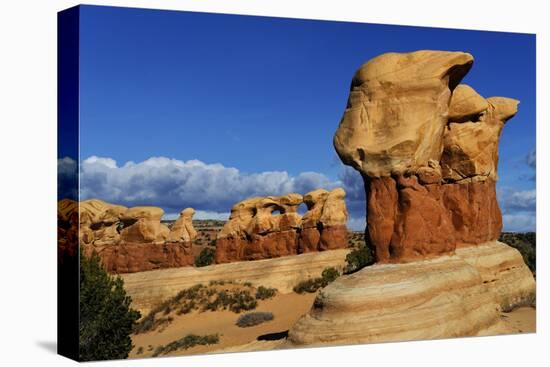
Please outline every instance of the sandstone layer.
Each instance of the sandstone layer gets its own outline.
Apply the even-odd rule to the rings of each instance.
[[[408,176],[372,178],[369,182],[369,192],[367,197],[368,213],[368,242],[374,247],[378,262],[403,262],[452,253],[458,244],[477,244],[497,239],[501,232],[502,224],[501,215],[496,196],[496,182],[491,179],[475,182],[467,182],[460,184],[422,184],[416,175]]]
[[[367,236],[379,262],[404,262],[453,253],[457,246],[466,243],[472,245],[498,239],[503,224],[496,196],[496,188],[498,157],[498,143],[504,123],[516,114],[519,101],[501,97],[483,98],[471,86],[458,84],[472,66],[473,57],[468,53],[439,51],[417,51],[410,53],[391,53],[378,56],[360,67],[353,78],[347,107],[334,137],[334,146],[342,161],[359,171],[364,180],[367,197]]]
[[[301,318],[290,331],[288,340],[289,346],[361,343],[431,339],[490,334],[499,328],[499,311],[534,302],[535,286],[533,277],[523,262],[518,251],[498,242],[490,242],[479,246],[460,249],[454,256],[445,256],[404,264],[379,264],[365,268],[358,272],[338,279],[320,292],[310,313]]]
[[[347,247],[347,229],[346,224],[348,215],[345,203],[345,193],[343,189],[339,188],[329,191],[320,188],[303,196],[295,193],[279,196],[257,197],[244,200],[234,205],[231,211],[230,218],[218,235],[216,243],[216,252],[215,257],[216,263],[225,263],[237,261],[266,259],[317,251],[331,250]],[[306,203],[308,210],[303,217],[297,212],[301,203]]]
[[[132,298],[132,306],[138,309],[144,314],[156,305],[173,296],[184,289],[200,283],[207,284],[213,280],[217,280],[241,282],[249,282],[256,286],[275,287],[280,293],[289,293],[299,282],[309,279],[319,277],[323,270],[328,267],[333,267],[341,272],[346,263],[345,259],[350,250],[347,249],[340,249],[332,251],[316,252],[272,259],[211,265],[206,267],[183,267],[150,271],[146,272],[122,274],[126,291]]]

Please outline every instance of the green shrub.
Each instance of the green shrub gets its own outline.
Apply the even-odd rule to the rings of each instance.
[[[157,347],[152,355],[154,358],[162,354],[166,354],[176,350],[185,349],[183,350],[199,345],[208,345],[215,344],[219,343],[219,338],[218,334],[216,334],[201,336],[193,334],[189,334],[182,338],[165,345]]]
[[[516,248],[521,254],[526,264],[534,274],[536,271],[536,235],[534,232],[520,233],[505,233],[507,232],[501,234],[499,241],[507,244],[512,247]]]
[[[255,297],[256,299],[263,300],[269,299],[275,296],[277,289],[273,288],[268,288],[263,286],[259,286],[257,290]]]
[[[236,325],[240,327],[250,327],[255,326],[274,319],[273,313],[269,312],[253,312],[241,315],[237,320]]]
[[[202,267],[210,265],[214,262],[215,252],[215,250],[211,248],[208,247],[203,249],[200,253],[195,259],[195,266],[198,267]]]
[[[126,293],[123,286],[123,280],[119,277],[112,277],[102,267],[99,256],[94,252],[89,258],[80,253],[80,291],[79,352],[79,359],[85,361],[115,359],[127,358],[132,346],[130,335],[136,322],[140,318],[140,313],[130,307],[131,299]]]
[[[337,279],[340,275],[340,274],[336,269],[332,267],[328,267],[323,270],[322,275],[321,275],[323,280],[328,284],[332,282]]]
[[[321,277],[317,278],[311,279],[306,280],[299,283],[293,288],[294,292],[301,294],[306,292],[309,293],[314,293],[319,289],[325,287],[330,283],[340,276],[339,272],[333,267],[328,267],[323,270]]]
[[[346,257],[346,266],[344,270],[344,274],[349,274],[357,271],[367,266],[369,266],[375,263],[375,259],[374,255],[372,251],[369,247],[365,246],[361,246],[361,247],[350,252]]]
[[[253,295],[254,288],[246,289],[231,288],[223,289],[215,288],[221,285],[228,284],[233,284],[233,282],[217,281],[212,281],[208,287],[200,284],[184,289],[173,297],[161,303],[150,311],[134,328],[134,333],[138,334],[155,330],[166,325],[174,319],[169,315],[173,312],[178,315],[187,314],[195,310],[202,312],[208,311],[227,310],[237,313],[244,311],[255,309],[257,306],[257,297],[258,291]],[[276,289],[266,288],[260,292],[262,295],[270,293]]]

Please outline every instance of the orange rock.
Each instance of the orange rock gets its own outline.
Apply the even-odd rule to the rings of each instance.
[[[299,239],[298,250],[299,253],[304,253],[317,251],[320,241],[320,231],[315,227],[310,228],[302,228]]]
[[[323,227],[320,234],[319,249],[321,251],[329,250],[340,249],[348,247],[348,233],[346,225],[336,225],[334,226]]]
[[[123,243],[116,245],[92,246],[94,245],[82,245],[82,248],[88,256],[94,249],[100,257],[104,266],[108,272],[115,273],[128,273],[139,272],[158,269],[178,267],[191,265],[195,262],[190,243],[179,243],[144,244],[140,243]]]
[[[368,230],[369,242],[374,247],[378,262],[398,262],[453,253],[457,244],[476,244],[498,239],[502,225],[501,216],[496,197],[496,184],[494,180],[436,185],[423,185],[419,183],[415,175],[408,177],[397,177],[372,178],[368,182],[369,187],[368,204]]]

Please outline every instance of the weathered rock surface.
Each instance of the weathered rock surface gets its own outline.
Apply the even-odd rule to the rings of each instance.
[[[92,251],[96,251],[100,257],[103,264],[107,271],[113,273],[132,273],[158,269],[178,267],[193,265],[194,259],[190,243],[166,243],[121,243],[114,245],[84,245],[80,247],[87,255],[91,255]]]
[[[126,291],[132,298],[132,306],[138,309],[145,315],[151,308],[163,301],[174,296],[183,289],[193,286],[199,283],[207,284],[212,280],[219,280],[241,282],[250,282],[257,287],[262,286],[275,288],[282,293],[290,293],[299,282],[309,279],[319,277],[323,270],[328,267],[333,267],[341,272],[346,263],[345,259],[350,250],[345,248],[332,251],[315,252],[306,254],[254,261],[211,265],[206,267],[182,267],[157,270],[146,272],[121,274]]]
[[[475,267],[480,273],[483,283],[487,285],[496,296],[497,301],[503,311],[507,312],[519,306],[534,304],[535,298],[535,282],[532,273],[526,265],[520,253],[515,249],[498,241],[494,241],[475,247],[469,246],[457,248],[456,255],[469,264]]]
[[[344,163],[357,169],[364,175],[371,177],[388,176],[393,173],[400,173],[428,165],[429,160],[439,160],[443,146],[443,134],[447,121],[451,91],[469,70],[473,62],[473,58],[470,54],[459,52],[429,51],[419,51],[410,53],[388,53],[377,57],[364,64],[354,75],[347,107],[334,139],[336,151]]]
[[[173,242],[192,242],[197,236],[197,232],[193,226],[192,219],[195,212],[194,208],[185,208],[180,214],[178,218],[174,223],[171,228],[168,237],[168,241]]]
[[[341,277],[320,292],[310,313],[304,316],[289,332],[288,345],[320,345],[432,339],[465,336],[486,335],[497,329],[500,321],[499,312],[520,305],[532,302],[535,294],[535,285],[533,277],[521,259],[519,252],[500,242],[491,242],[482,245],[458,250],[455,256],[446,256],[404,264],[380,264],[368,267],[351,275]]]
[[[329,192],[320,188],[303,196],[293,193],[282,196],[271,196],[264,198],[253,198],[242,201],[233,206],[229,220],[219,234],[216,243],[215,263],[224,263],[236,261],[266,259],[297,254],[307,252],[329,250],[347,247],[347,230],[346,225],[348,213],[345,204],[345,191],[339,188]],[[303,203],[307,204],[308,210],[303,217],[297,213],[298,207]]]
[[[376,57],[361,67],[353,78],[348,104],[334,138],[334,146],[342,161],[358,170],[364,179],[367,196],[367,235],[379,262],[403,262],[453,253],[457,245],[466,243],[472,245],[498,239],[503,224],[496,196],[496,189],[499,137],[505,122],[517,113],[518,100],[500,97],[484,98],[468,85],[458,85],[473,63],[473,57],[467,53],[438,51],[418,51],[404,54],[389,53]]]
[[[416,175],[406,177],[401,176],[397,178],[390,177],[374,178],[369,181],[370,191],[368,195],[368,241],[374,246],[378,262],[400,262],[452,253],[458,244],[477,244],[493,240],[499,237],[502,226],[501,214],[496,200],[496,182],[490,179],[484,181],[439,185],[421,185]]]
[[[59,202],[58,218],[61,234],[66,237],[66,228],[69,218],[74,217],[78,218],[80,229],[77,224],[73,230],[78,235],[80,246],[85,253],[97,252],[101,258],[104,265],[108,271],[118,273],[143,271],[162,268],[192,265],[194,261],[192,249],[192,240],[197,236],[192,224],[193,208],[188,208],[182,211],[171,232],[169,228],[160,222],[165,211],[157,207],[139,207],[127,208],[123,206],[111,204],[97,199],[86,200],[79,203],[71,200],[64,199]]]
[[[485,100],[487,108],[479,112],[479,106],[467,106],[471,108],[466,110],[464,104],[461,105],[463,116],[456,116],[458,121],[450,118],[444,136],[444,149],[441,160],[443,179],[450,182],[471,179],[482,180],[488,178],[497,180],[498,144],[501,132],[505,122],[516,114],[519,101],[508,98],[494,97]],[[476,94],[476,98],[469,98],[469,100],[483,98]],[[453,107],[453,100],[450,107]]]

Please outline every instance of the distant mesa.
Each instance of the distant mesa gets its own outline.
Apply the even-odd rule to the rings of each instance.
[[[215,259],[217,263],[226,263],[236,261],[266,259],[303,253],[336,249],[347,247],[347,226],[348,213],[345,203],[345,190],[338,188],[331,191],[320,189],[310,192],[303,196],[296,193],[279,196],[257,197],[244,200],[232,206],[230,217],[228,221],[219,233],[217,238]],[[302,216],[298,212],[298,208],[304,202],[309,210]]]

